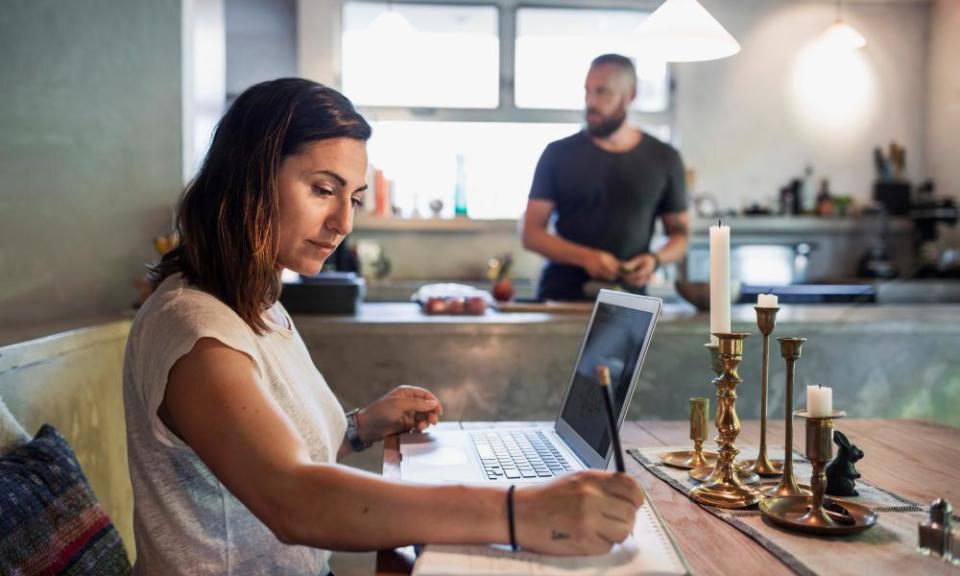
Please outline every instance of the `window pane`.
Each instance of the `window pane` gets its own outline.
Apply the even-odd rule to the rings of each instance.
[[[537,161],[548,143],[575,133],[581,128],[576,124],[502,123],[482,122],[383,122],[372,122],[374,132],[369,144],[369,161],[394,183],[392,203],[399,207],[403,216],[430,216],[429,202],[436,199],[443,201],[442,217],[453,217],[454,197],[458,176],[458,155],[462,166],[462,181],[466,189],[468,217],[481,219],[518,218],[524,211]],[[643,127],[657,137],[669,141],[670,132],[667,126]]]
[[[395,106],[473,108],[497,108],[499,100],[499,49],[497,8],[492,6],[461,6],[391,3],[346,2],[343,9],[342,62],[343,91],[355,104],[370,106]]]
[[[633,41],[634,30],[649,13],[626,10],[560,9],[522,8],[517,10],[517,29],[515,45],[515,98],[517,107],[545,109],[582,109],[584,104],[584,80],[590,63],[595,57],[605,53],[619,53],[634,59],[638,75],[638,93],[632,109],[647,112],[665,111],[668,106],[667,64],[638,54]]]

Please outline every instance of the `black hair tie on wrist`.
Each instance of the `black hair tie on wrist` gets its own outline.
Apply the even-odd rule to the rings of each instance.
[[[509,537],[511,549],[515,552],[519,550],[516,540],[515,531],[514,499],[515,486],[511,485],[507,491],[507,506],[509,530]]]

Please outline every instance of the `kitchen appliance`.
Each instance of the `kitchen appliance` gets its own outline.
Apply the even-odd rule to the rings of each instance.
[[[938,243],[940,236],[940,225],[945,224],[951,227],[956,226],[960,212],[954,199],[950,197],[936,197],[933,181],[928,181],[918,188],[916,201],[911,205],[910,216],[914,223],[915,235],[915,250],[919,268],[914,276],[924,278],[960,278],[960,248],[943,246]]]
[[[300,275],[297,279],[283,284],[280,296],[281,303],[291,313],[336,314],[356,314],[358,308],[363,299],[365,291],[365,281],[354,272],[322,272],[313,277]]]

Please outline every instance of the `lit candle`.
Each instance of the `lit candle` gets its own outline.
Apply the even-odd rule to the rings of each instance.
[[[764,308],[778,308],[778,296],[771,294],[759,294],[758,297],[757,307]]]
[[[717,226],[711,226],[709,231],[710,251],[710,323],[711,343],[717,344],[718,340],[711,334],[719,332],[731,332],[730,311],[731,298],[730,291],[730,228],[719,222]]]
[[[827,417],[831,415],[833,411],[832,406],[832,388],[818,385],[816,386],[807,386],[807,411],[809,416],[814,417]]]

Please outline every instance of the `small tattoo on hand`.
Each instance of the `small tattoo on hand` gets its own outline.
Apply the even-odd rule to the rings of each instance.
[[[552,540],[565,540],[570,539],[570,534],[569,534],[555,529],[551,531],[551,536]]]

